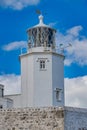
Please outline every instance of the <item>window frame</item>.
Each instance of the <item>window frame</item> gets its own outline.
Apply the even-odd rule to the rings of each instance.
[[[0,109],[3,109],[3,105],[0,105]]]
[[[47,69],[47,65],[48,67],[47,62],[50,62],[48,58],[39,58],[35,61],[39,63],[38,66],[39,71],[46,71]]]
[[[57,88],[55,90],[55,97],[57,102],[60,102],[62,99],[61,94],[61,90],[63,89]]]
[[[40,60],[40,69],[46,69],[46,61],[44,60]]]

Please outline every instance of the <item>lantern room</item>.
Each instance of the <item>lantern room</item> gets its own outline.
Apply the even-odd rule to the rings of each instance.
[[[41,14],[39,17],[39,24],[27,30],[28,36],[28,47],[30,48],[35,47],[39,47],[43,46],[44,47],[52,47],[54,50],[55,46],[55,38],[56,30],[47,25],[43,23],[43,17]]]

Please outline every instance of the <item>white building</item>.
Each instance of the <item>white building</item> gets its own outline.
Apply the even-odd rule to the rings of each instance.
[[[15,95],[9,96],[12,100],[13,98],[14,103],[13,107],[32,107],[59,106],[61,107],[64,106],[64,56],[56,51],[56,47],[55,38],[56,30],[43,23],[43,17],[41,14],[39,17],[39,24],[27,30],[28,38],[28,49],[26,53],[20,55],[21,69],[21,94],[19,95]]]
[[[13,107],[13,100],[9,98],[5,98],[4,95],[4,87],[1,83],[0,86],[0,109],[3,108],[9,108]]]

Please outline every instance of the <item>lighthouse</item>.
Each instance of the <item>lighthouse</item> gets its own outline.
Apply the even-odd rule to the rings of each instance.
[[[40,15],[39,18],[39,24],[28,29],[27,28],[28,40],[28,49],[26,53],[25,54],[21,54],[20,58],[21,66],[21,107],[40,107],[53,106],[57,106],[61,107],[64,106],[64,56],[56,51],[56,45],[55,40],[56,30],[45,24],[44,24],[42,15]]]
[[[56,30],[43,23],[43,17],[41,14],[39,17],[39,24],[31,28],[27,29],[28,38],[28,42],[27,44],[28,48],[26,53],[22,53],[20,56],[21,70],[21,93],[7,96],[7,98],[3,96],[4,86],[0,84],[0,109],[4,108],[6,109],[1,110],[0,111],[0,130],[31,130],[62,130],[87,130],[87,109],[85,108],[64,107],[64,55],[56,49],[56,44],[55,40]],[[7,109],[8,108],[12,108],[13,106],[13,109]]]

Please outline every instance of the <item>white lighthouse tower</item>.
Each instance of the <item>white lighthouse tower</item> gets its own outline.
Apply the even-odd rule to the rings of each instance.
[[[55,51],[57,50],[56,49],[55,46],[56,46],[55,42],[55,38],[56,30],[48,26],[43,23],[43,17],[41,14],[39,17],[39,24],[27,30],[28,38],[28,50],[26,54],[21,54],[20,58],[21,64],[21,85],[22,89],[21,102],[21,107],[38,107],[53,106],[57,106],[61,107],[64,106],[64,56]]]

